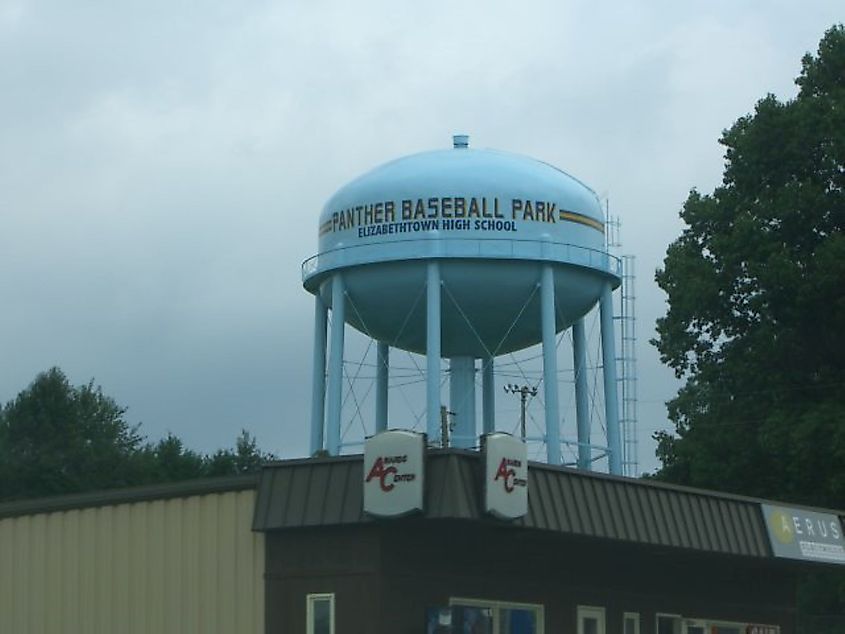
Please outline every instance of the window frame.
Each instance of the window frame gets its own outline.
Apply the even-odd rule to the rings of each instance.
[[[659,621],[661,617],[668,617],[676,620],[678,627],[678,633],[673,632],[673,634],[680,634],[683,630],[683,616],[679,614],[673,613],[668,613],[656,612],[655,615],[655,627],[654,632],[657,634],[659,626]]]
[[[607,611],[605,607],[601,606],[581,605],[577,605],[576,610],[576,634],[583,634],[582,625],[582,615],[600,615],[600,630],[599,634],[607,634]]]
[[[629,619],[633,619],[635,626],[635,630],[634,634],[640,634],[641,624],[640,612],[623,612],[623,634],[627,634],[626,627],[627,623]]]
[[[736,629],[741,633],[746,632],[749,623],[719,620],[707,620],[708,631],[712,631],[713,627],[722,628],[731,628]],[[769,625],[766,627],[775,627],[779,633],[780,630],[780,626],[775,626]]]
[[[703,619],[699,619],[685,618],[682,623],[682,634],[689,634],[690,628],[700,628],[706,634],[707,634],[710,629],[710,622]]]
[[[545,623],[544,608],[544,604],[534,604],[530,603],[492,600],[464,597],[450,597],[449,602],[449,606],[461,606],[483,608],[488,608],[492,610],[493,616],[493,630],[494,634],[498,634],[501,630],[501,610],[506,609],[514,609],[531,610],[535,612],[537,619],[537,625],[536,634],[544,634]]]
[[[315,626],[314,620],[315,604],[319,601],[323,601],[328,600],[329,604],[329,634],[335,634],[335,593],[310,593],[306,595],[306,634],[315,634],[314,628]]]

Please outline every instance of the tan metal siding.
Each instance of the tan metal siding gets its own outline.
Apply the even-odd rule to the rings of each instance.
[[[0,632],[22,634],[148,634],[219,633],[264,634],[264,536],[250,530],[256,491],[244,490],[0,518]]]

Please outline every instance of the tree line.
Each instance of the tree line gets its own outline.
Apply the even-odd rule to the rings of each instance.
[[[233,475],[256,472],[263,461],[275,458],[257,447],[256,439],[245,430],[236,438],[234,448],[219,450],[211,454],[201,454],[186,447],[180,438],[171,433],[157,442],[150,442],[141,433],[140,425],[130,425],[125,418],[126,411],[92,382],[74,387],[59,368],[55,367],[38,375],[26,389],[0,409],[0,500],[11,500],[183,480],[202,477]]]

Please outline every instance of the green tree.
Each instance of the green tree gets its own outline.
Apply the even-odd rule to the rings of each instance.
[[[141,446],[142,440],[137,427],[130,426],[124,419],[125,410],[91,383],[78,387],[72,387],[60,369],[54,368],[37,377],[30,386],[0,410],[0,499],[10,499],[60,494],[108,487],[136,484],[141,479],[134,456]]]
[[[272,454],[263,452],[258,448],[256,438],[244,429],[237,438],[234,450],[219,450],[205,460],[207,474],[211,476],[220,475],[236,475],[257,472],[263,463],[277,458]]]
[[[140,433],[140,425],[132,426],[125,421],[125,410],[92,382],[78,387],[73,387],[59,368],[53,368],[36,377],[29,387],[0,409],[0,501],[154,483],[186,480],[200,477],[234,475],[257,472],[263,462],[275,458],[272,454],[261,452],[254,437],[243,429],[233,449],[222,449],[209,456],[187,449],[181,440],[172,433],[155,443],[148,443]]]
[[[670,247],[655,280],[668,295],[668,312],[658,322],[656,343],[662,358],[686,383],[667,407],[676,432],[658,434],[658,455],[663,465],[656,477],[674,482],[827,507],[845,508],[845,187],[845,31],[841,25],[831,28],[821,40],[817,54],[804,56],[796,98],[783,102],[770,95],[759,101],[753,114],[740,119],[722,135],[726,161],[722,184],[707,196],[692,190],[680,214],[687,227]],[[845,598],[832,594],[823,610],[845,610]]]
[[[185,447],[182,441],[171,432],[155,444],[147,445],[144,449],[145,474],[148,481],[155,482],[167,482],[185,480],[206,476],[206,460],[204,456]]]

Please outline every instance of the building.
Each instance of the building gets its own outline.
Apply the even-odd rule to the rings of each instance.
[[[528,467],[528,505],[524,516],[508,521],[485,511],[485,469],[483,453],[455,449],[426,451],[422,510],[391,520],[364,512],[365,461],[361,455],[284,461],[266,465],[262,475],[0,504],[0,632],[98,632],[381,633],[457,632],[599,634],[706,634],[791,633],[795,631],[795,582],[801,570],[844,565],[842,512],[784,506],[760,500],[533,463]]]

